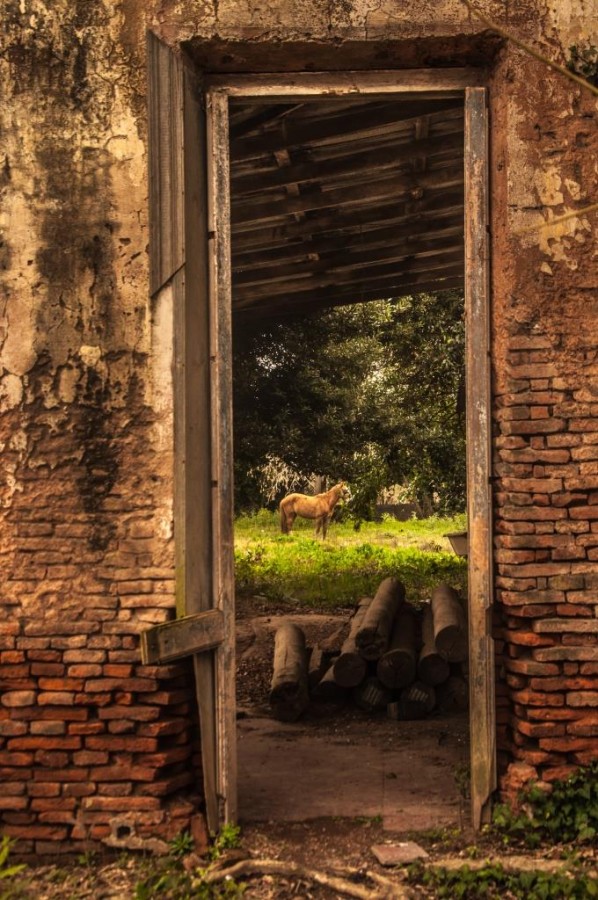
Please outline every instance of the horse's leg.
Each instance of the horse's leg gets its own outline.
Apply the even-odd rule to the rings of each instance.
[[[291,508],[286,508],[282,500],[279,506],[280,514],[280,520],[281,530],[283,534],[289,534],[290,532],[296,515]]]
[[[326,539],[328,526],[329,522],[331,518],[331,515],[326,515],[321,518],[322,530],[322,535],[323,539]]]
[[[323,517],[317,517],[315,521],[315,535],[317,536],[320,532],[322,528]]]

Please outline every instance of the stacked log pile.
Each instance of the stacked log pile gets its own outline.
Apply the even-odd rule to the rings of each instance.
[[[285,622],[276,632],[270,703],[275,718],[285,721],[294,721],[306,710],[310,701],[339,704],[351,701],[366,712],[375,713],[385,710],[392,719],[421,719],[438,709],[444,712],[467,709],[469,692],[467,673],[468,650],[466,617],[463,603],[454,589],[445,584],[437,585],[429,602],[419,608],[407,600],[403,584],[395,578],[387,578],[380,585],[374,597],[360,600],[350,621],[348,635],[336,652],[317,646],[308,649],[301,627]]]

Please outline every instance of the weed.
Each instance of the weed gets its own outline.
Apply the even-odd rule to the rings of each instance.
[[[568,898],[583,900],[598,897],[598,884],[590,875],[583,873],[572,875],[566,872],[549,873],[540,871],[530,871],[508,872],[499,864],[488,864],[479,869],[471,869],[467,864],[455,870],[432,867],[426,868],[420,864],[414,864],[408,868],[408,878],[411,884],[419,884],[435,890],[435,896],[442,898],[473,900],[478,898],[507,896],[521,900],[562,900]]]
[[[240,845],[241,827],[231,824],[225,824],[217,835],[213,838],[213,842],[209,852],[209,857],[212,861],[218,859],[225,851],[238,848]]]
[[[9,836],[5,835],[0,839],[0,882],[10,882],[20,873],[26,868],[25,864],[9,864],[9,859],[11,851],[15,843]],[[0,884],[0,900],[8,900],[13,897],[17,897],[18,885]]]
[[[88,867],[92,867],[97,861],[97,852],[92,850],[87,850],[77,856],[76,859],[78,865]]]
[[[180,833],[169,842],[169,853],[171,857],[177,859],[182,857],[193,851],[194,847],[194,842],[190,833],[185,831]]]
[[[588,767],[580,769],[564,781],[554,781],[550,793],[534,784],[519,794],[519,809],[515,810],[505,804],[496,805],[493,815],[494,829],[500,833],[504,843],[515,841],[532,847],[537,846],[544,840],[552,840],[556,842],[592,842],[598,833],[598,760]]]

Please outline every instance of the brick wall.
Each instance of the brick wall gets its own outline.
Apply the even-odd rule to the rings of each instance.
[[[495,471],[501,486],[496,495],[496,551],[498,600],[502,606],[502,621],[496,635],[501,642],[503,673],[511,702],[506,724],[510,725],[508,745],[513,757],[538,767],[539,774],[548,781],[596,758],[598,746],[598,575],[594,560],[598,560],[598,406],[587,386],[588,365],[585,354],[580,354],[578,370],[562,376],[555,361],[559,355],[553,347],[558,338],[537,334],[512,336],[505,390],[498,397]]]
[[[1,559],[4,573],[2,593],[5,615],[0,625],[0,819],[3,832],[19,840],[19,852],[40,854],[107,846],[160,850],[168,839],[190,826],[201,807],[201,784],[197,761],[196,708],[192,674],[188,666],[141,666],[138,632],[174,614],[171,528],[166,528],[170,505],[164,498],[171,490],[169,454],[160,452],[153,415],[139,402],[126,411],[101,408],[103,424],[86,437],[82,423],[92,421],[99,407],[84,401],[56,411],[60,429],[35,398],[17,414],[3,418],[7,436],[24,433],[26,453],[20,445],[3,459],[19,487],[3,511]],[[116,442],[111,435],[127,435]]]

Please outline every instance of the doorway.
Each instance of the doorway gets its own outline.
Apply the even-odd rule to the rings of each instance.
[[[471,788],[473,825],[478,828],[488,812],[489,798],[495,785],[494,740],[493,658],[489,619],[492,586],[491,517],[489,486],[489,311],[487,208],[487,136],[486,93],[469,71],[439,70],[213,78],[204,90],[205,114],[192,87],[193,75],[182,71],[176,76],[189,85],[181,125],[183,140],[183,180],[188,186],[179,223],[186,236],[184,251],[185,276],[180,285],[180,302],[175,304],[175,336],[179,320],[179,394],[183,393],[182,407],[196,417],[196,432],[210,436],[203,453],[194,448],[196,463],[190,462],[190,420],[179,415],[175,428],[186,464],[179,469],[177,553],[204,560],[195,574],[187,567],[180,591],[185,613],[213,607],[222,611],[225,637],[219,647],[197,655],[196,670],[200,700],[206,793],[215,792],[220,820],[236,818],[236,771],[234,683],[234,606],[231,383],[231,320],[235,294],[231,277],[230,102],[252,102],[250,117],[284,116],[286,108],[333,98],[341,104],[334,114],[343,115],[342,102],[358,97],[384,106],[389,103],[434,104],[458,99],[464,108],[465,286],[467,329],[467,457],[469,544],[469,615],[471,706]],[[278,260],[298,302],[309,303],[315,288],[335,293],[338,303],[356,288],[338,275],[343,266],[339,255],[337,270],[327,274],[314,248],[308,291],[293,259]],[[353,263],[369,277],[382,279],[376,291],[392,288],[393,271],[401,271],[406,287],[414,277],[421,286],[432,271],[453,273],[451,251],[443,248],[439,267],[412,256],[401,266],[395,257],[368,269],[367,255]],[[236,294],[239,312],[261,304],[262,312],[272,311],[273,298],[286,292],[282,281],[276,295],[267,273],[275,259],[262,259],[262,285],[248,283]],[[272,151],[286,205],[301,230],[301,214],[312,209],[322,188],[289,200],[285,146]],[[419,174],[428,187],[412,183],[410,203],[428,200],[418,192],[431,188],[434,168]],[[190,496],[201,485],[210,515],[190,511]],[[247,216],[269,216],[273,213],[254,201],[247,205]],[[382,146],[376,164],[385,167],[394,149]],[[438,253],[421,233],[421,253],[433,257]],[[340,188],[347,200],[357,188],[346,184]],[[237,177],[257,180],[261,172],[253,170]],[[341,210],[344,196],[338,196],[334,204]],[[301,178],[310,178],[309,160]],[[395,246],[390,233],[386,234],[387,247]],[[180,199],[173,198],[174,210],[180,209]],[[203,587],[194,591],[193,578]],[[344,174],[351,180],[350,163]]]

